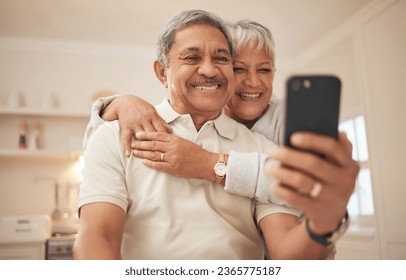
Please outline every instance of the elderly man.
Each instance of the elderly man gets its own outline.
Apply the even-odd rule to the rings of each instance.
[[[178,178],[166,173],[150,169],[143,165],[140,159],[125,156],[121,141],[118,121],[102,124],[95,133],[88,145],[85,155],[84,177],[79,198],[79,204],[81,217],[79,233],[74,252],[76,258],[107,259],[115,258],[136,259],[261,259],[264,255],[263,243],[259,227],[264,236],[272,258],[325,258],[332,249],[315,242],[314,238],[324,238],[323,234],[334,231],[344,215],[346,202],[345,198],[331,218],[315,212],[321,208],[316,203],[313,211],[309,211],[312,217],[312,224],[297,221],[298,211],[287,207],[256,202],[248,198],[227,193],[216,184],[205,180]],[[171,19],[159,40],[158,59],[154,64],[156,75],[169,92],[169,99],[157,106],[157,111],[172,128],[174,133],[219,153],[227,153],[232,150],[266,153],[273,144],[260,135],[252,133],[244,126],[225,116],[221,109],[234,91],[234,78],[232,68],[233,47],[227,30],[220,19],[214,15],[203,11],[183,11]],[[281,153],[274,153],[274,157],[284,163],[295,159],[297,152],[286,150]],[[306,145],[307,137],[296,140],[297,145]],[[223,161],[220,154],[219,162]]]

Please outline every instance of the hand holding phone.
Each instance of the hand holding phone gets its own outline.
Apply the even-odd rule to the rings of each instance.
[[[339,79],[335,76],[309,75],[293,76],[287,80],[286,112],[286,121],[284,143],[287,146],[292,147],[290,140],[290,136],[297,131],[307,131],[319,134],[327,135],[337,139],[338,133],[339,110],[341,83]]]

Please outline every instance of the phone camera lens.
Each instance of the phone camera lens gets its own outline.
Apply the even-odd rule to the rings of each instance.
[[[311,87],[311,83],[309,79],[308,81],[307,79],[303,81],[303,84],[304,88],[308,89],[309,88]]]
[[[298,91],[300,89],[301,85],[301,81],[299,80],[293,80],[291,85],[293,90],[296,91]]]

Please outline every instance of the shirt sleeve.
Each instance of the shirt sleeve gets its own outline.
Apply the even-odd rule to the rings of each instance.
[[[98,98],[94,103],[92,106],[91,111],[90,120],[85,131],[85,132],[82,145],[84,150],[86,150],[86,148],[90,139],[99,126],[106,122],[100,117],[100,113],[115,99],[119,97],[119,95],[113,95],[115,96],[104,97]]]
[[[250,198],[254,198],[260,202],[267,203],[271,202],[277,204],[288,205],[284,202],[272,194],[272,186],[276,181],[271,177],[267,175],[265,166],[267,162],[267,155],[255,153],[249,154],[234,152],[230,152],[229,158],[227,163],[228,167],[225,183],[225,191]],[[283,142],[284,132],[284,109],[283,102],[274,99],[270,104],[268,109],[265,115],[261,117],[253,127],[252,130],[257,132],[263,135],[274,143],[279,145]]]
[[[277,182],[277,181],[266,173],[266,166],[268,164],[268,158],[266,154],[250,153],[242,153],[231,151],[229,155],[227,166],[227,175],[224,188],[226,192],[231,193],[250,198],[254,198],[263,203],[273,203],[275,204],[288,206],[290,205],[272,193],[272,185]]]
[[[277,202],[272,200],[272,185],[275,181],[272,177],[267,174],[266,170],[266,166],[267,160],[268,158],[266,154],[260,154],[258,159],[259,163],[259,170],[255,194],[255,199],[261,202]]]
[[[258,153],[242,153],[231,151],[228,158],[227,167],[227,174],[224,187],[225,191],[231,193],[250,198],[254,197],[256,190],[256,186],[258,177],[259,169]]]
[[[126,189],[125,167],[127,159],[121,151],[122,148],[120,139],[119,126],[117,121],[113,122],[107,122],[100,126],[89,141],[89,144],[84,154],[84,160],[85,164],[83,172],[83,179],[81,183],[78,199],[78,209],[84,205],[97,202],[106,202],[114,204],[120,207],[126,212],[128,204],[128,195]]]
[[[273,180],[265,171],[265,166],[267,158],[266,154],[250,153],[242,153],[231,151],[228,159],[227,168],[227,174],[224,189],[227,192],[251,198],[255,198],[257,200],[265,203],[272,202],[271,187]]]
[[[250,198],[254,198],[259,201],[266,203],[271,201],[271,186],[273,179],[264,172],[266,158],[266,154],[250,153],[242,153],[231,151],[229,155],[227,166],[227,176],[225,182],[225,191],[231,193]]]
[[[302,213],[303,212],[295,208],[283,205],[279,205],[272,203],[264,203],[257,201],[256,200],[255,207],[255,216],[257,224],[264,218],[269,215],[281,213],[286,214],[290,214],[299,217]]]

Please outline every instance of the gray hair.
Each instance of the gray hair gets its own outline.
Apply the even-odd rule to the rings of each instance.
[[[242,47],[246,45],[252,46],[253,44],[257,43],[257,49],[259,50],[265,47],[267,53],[271,58],[275,68],[275,61],[276,57],[275,52],[275,45],[271,31],[266,27],[254,21],[248,19],[244,19],[239,21],[235,23],[227,23],[227,26],[230,32],[233,39],[234,46],[236,53]]]
[[[202,10],[185,10],[176,14],[170,18],[164,29],[160,35],[158,39],[157,52],[157,57],[158,61],[167,66],[169,62],[167,56],[171,48],[174,43],[174,39],[176,32],[190,25],[200,24],[214,26],[222,32],[226,39],[232,60],[234,57],[234,49],[232,40],[230,34],[226,25],[221,18],[212,13]]]

